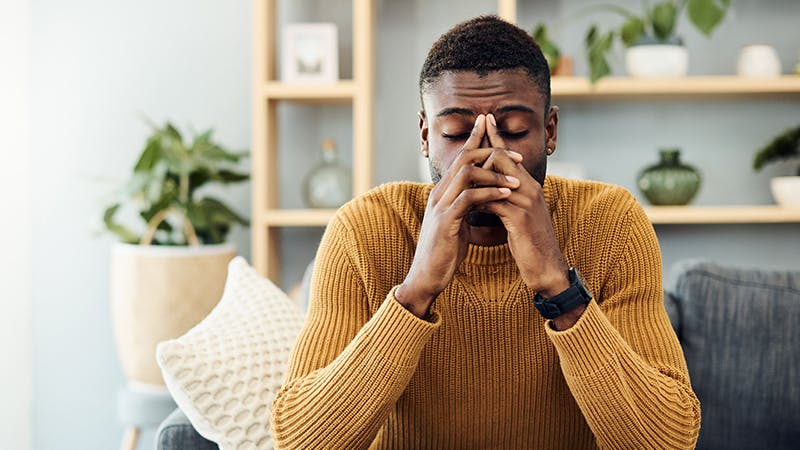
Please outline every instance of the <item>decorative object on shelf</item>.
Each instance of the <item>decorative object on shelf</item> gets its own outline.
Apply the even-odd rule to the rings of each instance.
[[[351,171],[340,163],[334,140],[328,139],[323,142],[322,149],[321,162],[310,171],[304,180],[304,197],[308,206],[314,208],[338,208],[351,198],[352,184]]]
[[[612,72],[606,57],[617,37],[627,49],[626,55],[626,65],[631,76],[679,76],[687,74],[688,65],[685,49],[674,33],[679,16],[685,8],[690,19],[697,29],[709,37],[723,19],[729,5],[729,0],[663,0],[650,7],[649,2],[644,2],[644,12],[640,15],[618,5],[589,5],[584,12],[601,11],[612,12],[620,15],[626,19],[621,26],[605,33],[601,32],[596,24],[591,25],[586,35],[585,44],[590,73],[590,78],[593,83]],[[669,49],[655,48],[666,44]],[[650,68],[646,63],[652,63],[658,66]],[[674,65],[666,66],[667,61]]]
[[[674,148],[667,148],[659,150],[660,158],[659,163],[642,170],[637,178],[637,185],[650,203],[654,205],[686,205],[694,198],[700,186],[701,176],[698,170],[689,165],[683,164],[680,160],[680,149]]]
[[[745,77],[763,77],[767,78],[780,76],[782,71],[780,60],[775,48],[769,45],[761,44],[749,45],[742,47],[739,53],[737,64],[737,75]]]
[[[800,125],[786,130],[774,138],[765,146],[756,152],[754,157],[753,166],[756,171],[761,170],[763,166],[785,160],[800,159]],[[791,176],[774,177],[771,181],[771,192],[776,202],[782,206],[800,207],[800,166],[797,167],[797,175]]]
[[[668,42],[660,42],[650,37],[643,37],[627,49],[625,55],[626,70],[631,77],[685,77],[688,73],[689,54],[681,39],[673,36]]]
[[[336,25],[332,23],[296,23],[286,25],[283,32],[281,64],[281,71],[282,81],[289,83],[332,83],[338,81],[339,74],[338,61],[338,38]]]
[[[234,171],[234,166],[245,155],[230,152],[212,140],[212,130],[196,135],[188,143],[171,123],[160,127],[155,126],[135,166],[131,177],[104,213],[105,227],[122,241],[112,247],[110,275],[111,310],[118,352],[124,372],[130,380],[149,385],[164,385],[155,358],[155,347],[158,342],[179,336],[200,321],[214,306],[220,297],[224,284],[227,264],[235,255],[235,247],[224,242],[233,224],[247,225],[248,221],[233,211],[221,201],[208,195],[199,198],[198,189],[213,184],[224,185],[246,181],[249,175]],[[119,224],[115,219],[119,214],[138,218],[139,227]]]
[[[539,46],[548,64],[552,76],[572,76],[574,71],[574,66],[572,58],[561,54],[560,47],[550,38],[548,28],[544,23],[539,23],[534,29],[531,35]]]

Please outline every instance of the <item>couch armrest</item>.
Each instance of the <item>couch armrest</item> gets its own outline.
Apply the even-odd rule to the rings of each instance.
[[[189,420],[179,408],[173,411],[160,425],[156,434],[157,450],[219,450],[218,445],[202,437],[193,427]]]

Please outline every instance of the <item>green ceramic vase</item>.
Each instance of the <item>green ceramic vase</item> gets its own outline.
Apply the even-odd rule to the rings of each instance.
[[[686,205],[694,198],[701,184],[701,177],[699,171],[690,165],[683,164],[680,160],[680,148],[660,149],[660,160],[658,164],[648,167],[641,171],[637,179],[637,185],[649,202],[654,205]]]

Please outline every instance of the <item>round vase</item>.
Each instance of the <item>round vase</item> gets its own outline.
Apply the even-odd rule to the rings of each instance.
[[[700,172],[693,167],[680,162],[680,149],[664,149],[660,152],[660,160],[658,164],[645,168],[637,178],[637,185],[649,202],[654,205],[686,205],[694,198],[700,186],[701,180]]]

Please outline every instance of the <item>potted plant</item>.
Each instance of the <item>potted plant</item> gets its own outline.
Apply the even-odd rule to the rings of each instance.
[[[121,240],[112,247],[110,287],[114,328],[118,351],[125,374],[132,380],[147,384],[164,384],[155,359],[155,347],[158,342],[180,336],[205,317],[216,304],[222,294],[228,262],[235,256],[235,247],[224,242],[233,224],[248,225],[247,221],[222,202],[200,189],[216,184],[224,185],[246,181],[250,176],[233,169],[245,155],[231,152],[212,140],[212,129],[186,140],[174,125],[167,123],[160,127],[152,125],[152,131],[127,183],[118,191],[104,212],[103,219],[106,229]],[[117,219],[121,216],[132,223],[123,224]]]
[[[664,0],[651,5],[647,0],[643,0],[643,11],[640,15],[618,5],[602,5],[590,6],[591,10],[611,12],[623,16],[624,22],[618,27],[603,34],[595,24],[590,27],[585,38],[586,53],[590,71],[590,78],[593,83],[610,73],[607,55],[618,37],[627,50],[625,58],[628,75],[640,77],[666,77],[685,76],[688,71],[688,53],[680,37],[675,35],[675,29],[679,18],[684,10],[695,27],[708,37],[723,19],[728,8],[730,0]]]
[[[533,30],[531,35],[539,46],[548,64],[552,76],[568,76],[572,75],[572,59],[562,54],[560,48],[551,38],[549,34],[548,28],[545,24],[539,23]]]
[[[756,152],[754,157],[753,166],[756,171],[761,170],[765,165],[788,159],[800,159],[800,126],[786,130],[774,138],[765,146]],[[776,202],[782,206],[789,206],[800,207],[800,165],[795,175],[775,177],[771,179],[771,192]]]

